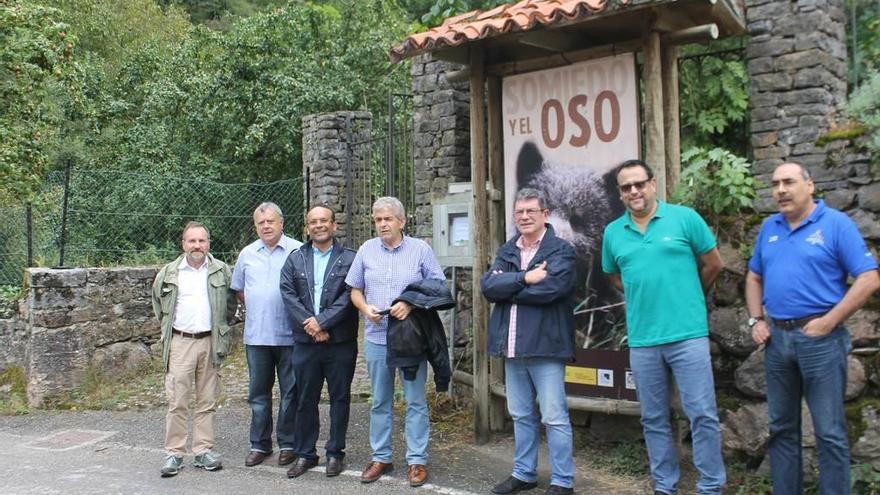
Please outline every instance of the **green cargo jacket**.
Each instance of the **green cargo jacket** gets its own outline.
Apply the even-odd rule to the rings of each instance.
[[[211,325],[212,361],[219,366],[229,351],[231,342],[230,323],[234,320],[237,303],[234,293],[230,291],[231,271],[227,265],[207,254],[208,270],[208,294],[211,311]],[[185,255],[181,255],[174,261],[164,266],[158,273],[152,287],[152,301],[153,311],[160,323],[161,335],[160,340],[163,344],[163,360],[166,372],[168,369],[172,328],[176,307],[178,291],[178,269]]]

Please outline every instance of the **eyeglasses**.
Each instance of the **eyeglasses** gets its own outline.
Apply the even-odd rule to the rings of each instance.
[[[544,209],[536,208],[530,208],[528,209],[520,209],[514,210],[514,217],[528,216],[531,217],[536,216],[540,213],[544,211]]]
[[[644,190],[647,185],[650,181],[650,179],[645,179],[647,180],[638,181],[619,185],[618,188],[621,193],[628,193],[633,188],[639,191]]]

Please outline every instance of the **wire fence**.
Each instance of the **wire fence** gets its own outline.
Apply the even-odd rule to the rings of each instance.
[[[211,231],[211,252],[216,258],[232,263],[240,249],[256,238],[252,217],[253,209],[262,201],[274,201],[285,213],[285,233],[301,239],[303,230],[303,184],[300,178],[264,183],[225,184],[201,178],[172,177],[155,174],[131,173],[114,170],[89,170],[71,169],[66,182],[64,172],[54,173],[48,177],[42,192],[32,205],[30,218],[26,206],[0,209],[4,221],[0,225],[0,285],[18,286],[22,283],[24,268],[28,266],[82,266],[149,265],[167,262],[180,252],[179,236],[183,225],[190,220],[203,222]]]

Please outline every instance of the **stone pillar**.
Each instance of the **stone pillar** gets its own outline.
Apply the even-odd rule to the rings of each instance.
[[[453,84],[446,79],[446,72],[462,69],[460,65],[433,59],[430,55],[422,55],[412,60],[412,81],[414,122],[416,223],[413,234],[429,243],[432,241],[432,198],[446,196],[448,183],[468,182],[470,178],[469,93],[467,80]]]
[[[372,115],[368,112],[343,111],[330,113],[307,115],[302,119],[303,137],[303,168],[305,197],[309,205],[325,204],[335,209],[338,226],[337,235],[344,244],[355,249],[365,240],[371,237],[372,230],[370,216],[371,201],[370,190],[370,167],[369,160],[371,123]]]
[[[415,225],[411,233],[431,244],[433,237],[432,199],[446,196],[448,183],[470,182],[470,97],[467,78],[457,83],[449,83],[446,73],[462,69],[461,65],[434,59],[428,54],[413,58],[412,66],[413,118],[415,158]],[[470,339],[472,322],[471,268],[459,268],[456,275],[457,297],[457,343],[462,346]],[[471,370],[471,357],[458,354],[461,364],[458,369]],[[447,332],[451,331],[451,313],[443,316]],[[447,269],[447,277],[451,277],[451,271]]]
[[[789,160],[809,166],[818,185],[834,189],[850,174],[850,168],[827,164],[828,151],[816,144],[817,138],[828,130],[836,115],[836,110],[846,101],[846,20],[843,0],[746,0],[748,29],[751,38],[746,53],[751,81],[751,140],[755,162],[753,171],[767,184],[775,166]],[[774,209],[764,193],[764,201],[759,201],[758,208],[765,211]]]

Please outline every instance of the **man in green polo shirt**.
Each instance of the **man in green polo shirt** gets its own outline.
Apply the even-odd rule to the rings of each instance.
[[[627,212],[607,226],[604,233],[602,257],[603,269],[625,296],[630,360],[641,409],[641,418],[656,494],[676,495],[680,475],[679,462],[669,417],[671,384],[670,375],[675,377],[684,411],[689,418],[693,441],[693,463],[701,474],[697,486],[698,494],[720,494],[726,478],[721,451],[721,441],[709,347],[705,291],[716,279],[723,267],[714,236],[702,218],[692,209],[659,201],[656,197],[657,186],[651,168],[642,160],[628,160],[615,170],[618,188]]]

